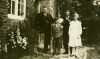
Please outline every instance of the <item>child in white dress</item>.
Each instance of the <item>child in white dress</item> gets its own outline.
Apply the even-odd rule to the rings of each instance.
[[[82,46],[81,38],[82,30],[81,22],[79,21],[78,20],[79,16],[76,12],[74,15],[74,20],[70,22],[69,30],[68,35],[69,33],[69,47],[72,47],[72,55],[77,56],[77,50],[79,46]]]

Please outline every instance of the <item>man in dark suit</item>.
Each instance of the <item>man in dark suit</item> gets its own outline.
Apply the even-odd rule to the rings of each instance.
[[[50,45],[50,41],[51,33],[51,24],[53,21],[53,17],[51,16],[52,15],[47,12],[47,7],[43,7],[43,12],[42,12],[38,14],[36,20],[37,18],[38,22],[40,28],[45,35],[44,46],[44,53],[47,53],[48,51],[48,45]]]
[[[63,28],[64,26],[63,31],[63,43],[65,51],[63,54],[68,54],[69,52],[68,47],[69,37],[68,33],[69,27],[70,18],[70,14],[68,10],[65,12],[65,16],[63,17],[64,19]],[[72,48],[70,48],[70,53],[72,53]]]

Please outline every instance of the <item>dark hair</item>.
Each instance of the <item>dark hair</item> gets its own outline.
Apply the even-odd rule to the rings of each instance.
[[[56,12],[56,16],[58,16],[58,13],[62,16],[62,14],[59,10],[59,12]]]
[[[70,12],[70,10],[66,10],[65,12]]]
[[[55,17],[54,20],[54,22],[58,20],[58,17]]]
[[[61,12],[58,12],[57,14],[58,16],[58,13],[61,14]]]

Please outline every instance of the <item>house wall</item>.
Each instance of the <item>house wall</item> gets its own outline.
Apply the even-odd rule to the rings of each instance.
[[[21,23],[23,24],[23,20],[16,19],[12,19],[8,18],[7,14],[8,16],[8,0],[0,0],[0,39],[1,43],[3,43],[7,41],[8,40],[7,36],[8,30],[13,29],[13,30],[17,27],[15,26],[20,26],[20,22]],[[30,22],[28,23],[32,23],[29,25],[34,25],[34,20],[36,13],[37,9],[38,11],[37,7],[38,9],[40,4],[40,7],[42,5],[43,6],[47,5],[45,6],[51,7],[55,10],[53,10],[53,15],[55,15],[56,9],[56,3],[55,5],[56,0],[42,0],[44,1],[39,0],[38,1],[39,2],[40,1],[40,3],[39,4],[35,3],[33,3],[37,0],[33,1],[35,0],[26,0],[26,16],[25,20],[29,20]],[[36,4],[39,6],[35,6],[35,4]],[[34,27],[33,26],[33,28],[34,28]],[[34,33],[33,32],[33,34],[34,34]]]
[[[17,27],[15,26],[20,26],[19,23],[23,23],[23,20],[16,19],[12,19],[8,18],[7,14],[8,16],[8,5],[7,4],[8,0],[0,0],[0,41],[2,41],[2,43],[6,41],[7,39],[7,33],[9,29],[14,29]],[[35,12],[34,9],[35,11],[34,6],[34,1],[32,0],[25,0],[27,1],[26,4],[26,18],[24,19],[31,20],[29,19],[33,20],[35,15],[34,14]]]
[[[0,0],[0,41],[3,41],[4,40],[6,35],[6,31],[8,27],[8,24],[11,22],[7,21],[7,0]]]

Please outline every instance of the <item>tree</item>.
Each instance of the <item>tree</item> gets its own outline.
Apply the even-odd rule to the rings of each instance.
[[[91,37],[90,34],[93,34],[92,36],[94,36],[95,37],[95,39],[93,39],[93,42],[94,40],[97,42],[99,38],[100,39],[100,31],[99,31],[100,30],[100,26],[99,25],[100,25],[100,1],[96,1],[96,0],[58,0],[58,8],[63,13],[63,16],[66,10],[70,10],[71,12],[77,12],[79,14],[81,22],[82,21],[82,26],[83,26],[83,36],[82,37],[86,39],[86,41],[89,41],[88,39],[90,39]],[[95,40],[96,38],[97,40]],[[70,13],[73,14],[73,13]],[[87,37],[88,34],[88,37]],[[90,32],[91,31],[91,32]]]

